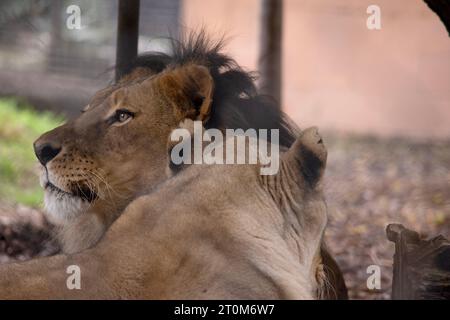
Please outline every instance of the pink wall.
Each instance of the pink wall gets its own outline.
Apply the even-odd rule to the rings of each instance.
[[[440,21],[421,0],[339,0],[286,0],[284,9],[283,96],[283,108],[300,126],[318,125],[322,128],[387,135],[402,135],[424,137],[450,137],[450,39]],[[206,26],[209,32],[216,35],[225,33],[231,37],[227,50],[241,64],[250,70],[256,69],[258,38],[259,0],[184,0],[183,11],[183,24],[187,29]],[[369,31],[366,26],[366,7],[374,3],[381,7],[382,30]]]

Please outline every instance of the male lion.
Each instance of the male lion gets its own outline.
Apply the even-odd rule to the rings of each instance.
[[[154,193],[168,178],[164,171],[167,165],[167,138],[172,130],[184,119],[201,120],[206,128],[280,129],[280,147],[289,148],[295,140],[297,130],[285,121],[284,117],[270,100],[257,93],[251,76],[245,72],[231,59],[220,52],[221,44],[210,42],[201,34],[173,44],[172,54],[152,53],[140,57],[129,65],[125,76],[116,83],[98,92],[94,96],[78,118],[45,134],[36,141],[34,147],[42,168],[41,184],[45,189],[45,202],[47,218],[57,226],[57,236],[66,254],[78,253],[95,245],[131,203],[140,196]],[[346,298],[346,291],[342,276],[336,264],[327,251],[322,249],[321,253],[326,281],[332,290],[325,293],[328,298]],[[127,228],[122,237],[134,238],[140,234],[138,229]],[[101,248],[108,247],[108,237],[101,242]],[[139,256],[142,252],[130,250],[129,254]],[[70,258],[57,257],[61,261]]]
[[[281,156],[280,169],[276,175],[260,176],[260,165],[192,165],[174,173],[150,193],[135,199],[109,229],[102,240],[91,248],[72,255],[60,255],[36,260],[21,264],[0,266],[0,298],[33,298],[186,299],[310,299],[320,297],[322,286],[318,273],[321,262],[320,250],[327,219],[327,210],[321,190],[321,180],[325,165],[327,152],[316,129],[312,128],[304,131],[288,151]],[[81,272],[80,290],[68,290],[66,268],[72,265],[79,267]],[[202,67],[197,67],[199,72],[207,71]]]

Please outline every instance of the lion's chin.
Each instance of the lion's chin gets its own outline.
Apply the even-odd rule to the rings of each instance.
[[[62,194],[50,189],[46,189],[44,198],[44,202],[46,215],[49,221],[55,224],[63,224],[74,219],[84,213],[89,209],[91,205],[89,202],[85,201],[79,197],[66,194]]]

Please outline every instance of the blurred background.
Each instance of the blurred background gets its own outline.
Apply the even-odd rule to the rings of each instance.
[[[388,223],[399,222],[427,237],[439,234],[450,237],[450,41],[444,25],[422,0],[284,0],[282,12],[281,65],[281,107],[301,128],[317,124],[324,133],[329,155],[326,177],[326,194],[330,211],[330,225],[327,232],[327,241],[343,270],[352,298],[384,299],[390,297],[393,245],[385,239],[385,227]],[[0,263],[28,259],[33,256],[51,254],[58,251],[58,245],[48,240],[48,225],[41,215],[42,194],[36,174],[32,143],[40,134],[77,115],[95,91],[111,83],[116,56],[117,18],[118,2],[109,0],[20,0],[1,0],[0,5]],[[248,71],[257,70],[261,46],[262,0],[141,0],[139,30],[139,52],[168,50],[168,35],[176,36],[179,32],[205,28],[211,37],[227,36],[226,52]],[[381,266],[382,286],[380,290],[369,290],[366,285],[367,267],[373,264]],[[381,30],[369,30],[366,25],[369,14],[365,11],[373,3],[381,8]],[[81,10],[81,29],[70,30],[66,26],[69,5],[78,5]]]

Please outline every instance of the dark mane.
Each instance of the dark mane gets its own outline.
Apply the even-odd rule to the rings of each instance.
[[[222,52],[224,42],[223,39],[215,42],[208,39],[203,31],[196,34],[192,33],[178,40],[171,38],[171,53],[151,52],[141,54],[125,68],[124,76],[128,74],[136,68],[149,68],[154,72],[158,73],[169,67],[179,66],[192,62],[205,66],[209,69],[214,81],[214,91],[211,117],[206,126],[207,128],[234,129],[240,128],[245,130],[250,128],[259,129],[280,129],[280,145],[289,147],[295,139],[295,126],[289,123],[286,117],[280,110],[275,100],[267,96],[259,94],[255,85],[255,78],[253,74],[245,71],[231,58]]]

